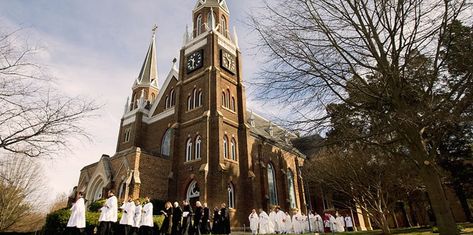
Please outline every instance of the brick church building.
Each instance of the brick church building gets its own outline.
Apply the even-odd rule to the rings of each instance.
[[[131,99],[127,102],[119,130],[116,152],[113,156],[103,155],[98,162],[84,167],[81,171],[77,189],[86,193],[86,199],[90,202],[103,198],[107,189],[115,189],[120,201],[147,196],[154,199],[177,201],[187,200],[207,202],[210,209],[224,202],[229,206],[233,227],[248,226],[248,215],[253,208],[269,209],[271,205],[279,205],[285,211],[295,208],[305,209],[303,182],[299,169],[303,165],[305,156],[292,146],[291,140],[296,136],[258,115],[247,110],[245,90],[242,75],[241,56],[236,32],[229,33],[229,10],[225,0],[198,0],[192,12],[193,24],[192,32],[186,32],[179,59],[175,61],[162,86],[158,87],[157,58],[154,33],[142,67],[136,79],[129,79],[132,84]]]

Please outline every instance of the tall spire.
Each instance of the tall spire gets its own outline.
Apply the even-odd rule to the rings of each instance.
[[[156,49],[156,41],[155,37],[157,28],[157,25],[154,25],[152,31],[152,37],[146,56],[140,72],[138,77],[135,83],[135,86],[148,85],[149,85],[153,86],[157,88],[158,74],[157,68]]]

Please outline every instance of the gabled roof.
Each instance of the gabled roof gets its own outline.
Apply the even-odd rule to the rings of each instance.
[[[225,0],[197,0],[197,2],[194,8],[194,12],[202,7],[219,7],[221,8],[228,13],[229,13],[229,10],[227,4]]]
[[[139,75],[134,84],[134,88],[136,86],[145,86],[149,85],[153,86],[157,88],[158,86],[158,74],[157,67],[155,35],[155,30],[153,30],[153,34],[144,62],[140,71]]]
[[[287,151],[290,151],[297,154],[302,157],[305,157],[303,153],[302,153],[292,145],[292,140],[296,139],[297,135],[281,127],[274,124],[270,121],[258,115],[253,112],[247,111],[248,123],[249,124],[251,133],[262,138],[271,142],[275,145],[284,149]]]
[[[179,76],[178,68],[175,66],[175,62],[167,76],[166,80],[164,82],[163,86],[161,90],[158,94],[158,96],[152,106],[150,110],[149,114],[150,118],[154,114],[159,103],[165,94],[164,94],[172,79],[174,79],[178,80]]]

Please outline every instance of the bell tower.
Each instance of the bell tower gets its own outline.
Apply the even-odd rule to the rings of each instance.
[[[230,13],[225,0],[198,0],[192,12],[193,25],[190,32],[186,28],[183,45],[180,54],[179,82],[177,86],[178,92],[177,124],[175,130],[176,145],[173,147],[177,157],[173,170],[177,185],[173,194],[178,198],[186,197],[192,201],[199,200],[208,203],[209,207],[220,206],[221,203],[226,203],[234,214],[241,209],[242,222],[246,217],[248,203],[240,202],[237,198],[248,198],[248,194],[253,194],[243,189],[252,187],[248,175],[240,175],[240,172],[249,173],[248,142],[249,131],[245,122],[246,108],[246,101],[245,90],[241,76],[241,57],[236,32],[230,35],[229,28]],[[199,194],[189,194],[189,185],[199,189]]]

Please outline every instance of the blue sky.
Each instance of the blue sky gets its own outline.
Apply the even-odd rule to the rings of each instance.
[[[158,67],[161,85],[171,67],[173,58],[178,56],[186,24],[191,24],[191,12],[195,4],[196,0],[88,0],[18,0],[12,1],[2,0],[0,4],[0,30],[8,32],[23,27],[21,32],[28,40],[28,42],[41,48],[38,59],[57,80],[57,87],[71,96],[81,95],[93,98],[99,103],[104,105],[100,117],[84,123],[92,136],[92,141],[75,141],[70,145],[71,151],[62,153],[54,159],[43,160],[50,189],[48,197],[53,199],[59,192],[69,192],[78,180],[79,172],[82,167],[98,160],[102,154],[113,155],[115,150],[119,124],[126,98],[130,95],[132,83],[138,74],[151,38],[151,29],[154,24],[158,24],[157,41]],[[252,0],[227,0],[231,14],[230,27],[236,26],[243,57],[244,80],[249,81],[253,78],[262,59],[258,57],[253,47],[256,42],[256,36],[246,24],[248,12],[255,10],[261,2]],[[248,96],[248,107],[262,114],[273,114],[272,108],[252,99],[251,91]]]

